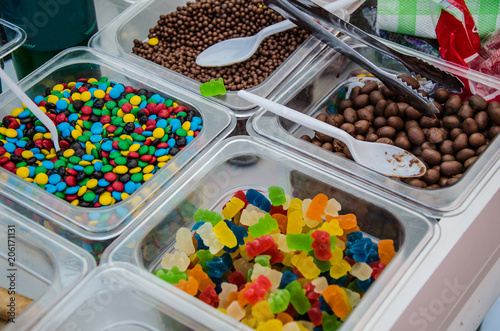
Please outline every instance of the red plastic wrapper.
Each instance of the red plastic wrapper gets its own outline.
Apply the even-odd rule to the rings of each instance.
[[[442,9],[439,19],[436,26],[436,34],[439,44],[439,50],[443,59],[469,68],[480,72],[500,78],[500,51],[498,47],[500,44],[500,37],[493,39],[486,50],[481,48],[481,43],[474,20],[463,0],[448,0],[451,9],[460,11],[463,21],[457,18],[449,11]],[[462,77],[460,77],[465,86],[461,96],[464,100],[473,94],[477,94],[489,101],[495,100],[500,102],[500,91],[488,87],[482,84],[473,83]],[[481,54],[487,55],[486,60]]]

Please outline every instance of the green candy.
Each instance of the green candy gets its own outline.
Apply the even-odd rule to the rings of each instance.
[[[208,262],[210,262],[213,260],[214,256],[215,255],[211,254],[209,250],[200,250],[195,253],[199,260],[198,264],[200,264],[202,268],[203,271],[205,272],[209,271],[209,267],[205,264]]]
[[[330,315],[324,311],[322,313],[322,326],[324,331],[335,331],[339,328],[341,327],[342,323],[337,317],[336,315]]]
[[[146,167],[149,163],[145,161],[138,161],[138,166],[142,168]]]
[[[283,188],[276,186],[271,186],[268,188],[269,196],[270,200],[273,206],[278,206],[282,205],[287,202],[286,201],[286,197]]]
[[[102,116],[102,109],[96,108],[93,109],[93,114],[97,115],[98,116]]]
[[[27,162],[21,161],[23,162],[20,162],[16,164],[16,168],[23,167],[27,166]]]
[[[113,166],[108,164],[104,165],[101,169],[101,172],[105,173],[110,172],[113,170]]]
[[[284,288],[290,293],[290,301],[293,306],[298,313],[302,315],[306,313],[311,307],[311,305],[306,295],[306,291],[305,291],[297,280],[294,280]]]
[[[144,145],[139,148],[138,152],[141,156],[147,154],[148,154],[149,150],[149,146],[145,145]]]
[[[199,208],[201,209],[197,209],[193,216],[195,222],[201,221],[205,222],[209,222],[214,226],[221,221],[222,221],[222,217],[220,213],[214,212],[207,209],[203,209]]]
[[[260,218],[257,223],[253,225],[248,228],[249,233],[256,238],[266,235],[270,234],[272,231],[278,229],[278,224],[276,220],[268,213],[266,213],[265,216]]]
[[[67,163],[68,162],[66,162],[60,158],[59,160],[54,163],[54,168],[57,169],[62,166],[65,167]]]
[[[118,165],[126,165],[127,161],[128,160],[124,157],[120,156],[119,158],[118,156],[115,160],[115,163]]]
[[[147,154],[148,153],[150,155],[154,155],[154,154],[156,150],[157,149],[153,146],[149,146]]]
[[[173,100],[169,99],[164,102],[164,103],[167,107],[167,108],[172,106],[173,104]]]
[[[96,148],[92,148],[91,153],[92,156],[94,156],[94,158],[98,158],[99,156],[98,150]]]
[[[92,100],[90,100],[84,103],[85,106],[93,107],[94,103],[94,101]]]
[[[71,156],[69,159],[70,162],[74,164],[78,164],[81,160],[81,158],[76,156]]]
[[[257,263],[261,265],[262,266],[266,267],[270,267],[270,262],[271,256],[269,255],[259,255],[255,257],[255,263]]]
[[[85,135],[82,135],[80,136],[76,139],[80,142],[83,142],[84,143],[90,140],[90,138],[89,137]]]
[[[106,109],[109,111],[109,109],[112,109],[116,107],[117,105],[118,104],[114,101],[110,100],[109,102],[108,100],[105,104]]]
[[[143,181],[143,174],[141,173],[134,173],[136,174],[132,174],[131,179],[134,182],[138,183]]]
[[[116,158],[121,156],[122,154],[119,152],[113,152],[109,154],[109,157],[112,159],[116,159]]]
[[[130,148],[130,144],[126,141],[120,141],[118,144],[118,148],[123,151],[128,150]]]
[[[181,272],[177,266],[173,266],[171,270],[163,269],[161,269],[153,271],[153,275],[154,275],[163,280],[171,284],[177,284],[182,279],[186,281],[188,280],[188,276],[186,272]]]
[[[119,128],[118,126],[114,133],[116,135],[121,135],[123,132],[123,127],[120,126]]]
[[[286,239],[287,244],[290,249],[294,249],[309,252],[313,249],[312,244],[314,240],[311,236],[310,234],[304,234],[300,233],[298,234],[287,234]]]
[[[187,136],[187,131],[185,129],[181,128],[180,128],[176,130],[175,133],[176,135],[184,137]]]
[[[153,98],[149,98],[147,101],[148,104],[154,103],[152,104],[157,104],[157,101]]]
[[[39,174],[40,173],[46,173],[47,171],[47,169],[41,166],[39,166],[35,168],[35,173],[34,171],[35,176]]]
[[[82,197],[84,201],[88,202],[92,202],[95,198],[96,197],[95,193],[91,191],[87,191],[83,196],[84,197]]]
[[[102,116],[111,116],[112,112],[112,110],[116,108],[118,111],[118,108],[116,107],[113,108],[103,109],[101,113]]]
[[[282,312],[286,310],[289,304],[290,300],[290,292],[284,289],[280,289],[270,295],[268,301],[270,309],[273,314],[278,314],[276,313]]]
[[[111,123],[112,125],[119,126],[123,124],[123,121],[121,117],[116,116],[112,118]]]

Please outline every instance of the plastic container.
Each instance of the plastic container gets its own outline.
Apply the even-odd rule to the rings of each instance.
[[[90,48],[78,47],[65,51],[21,81],[17,84],[31,97],[44,92],[46,86],[53,86],[58,83],[71,81],[83,77],[88,78],[106,76],[111,80],[139,88],[145,88],[172,99],[179,104],[196,111],[204,120],[204,127],[198,136],[159,171],[128,198],[114,205],[98,208],[86,208],[75,206],[45,191],[2,168],[0,172],[0,184],[5,187],[0,194],[1,198],[12,207],[43,223],[47,226],[51,224],[57,225],[57,232],[69,233],[81,238],[93,241],[101,241],[115,238],[128,226],[139,218],[148,208],[151,202],[157,198],[156,193],[166,187],[177,172],[200,153],[204,149],[210,147],[217,141],[223,138],[232,131],[235,125],[235,117],[228,109],[214,102],[188,92],[172,84],[160,81],[139,68]],[[5,116],[21,104],[12,93],[8,91],[0,96],[0,116]]]
[[[70,289],[79,283],[89,271],[95,268],[95,262],[89,253],[52,233],[21,215],[10,210],[4,206],[0,206],[0,243],[2,247],[0,251],[0,262],[3,272],[3,276],[0,280],[0,286],[34,300],[20,315],[18,310],[13,323],[9,323],[3,330],[21,330],[30,329],[42,317],[46,314],[49,309],[66,295]]]
[[[127,263],[117,263],[110,265],[100,266],[90,274],[63,299],[49,311],[46,315],[36,326],[36,330],[130,330],[211,330],[238,329],[238,323],[227,324],[210,311],[205,309],[204,303],[200,301],[197,305],[192,305],[183,299],[187,294],[176,288],[165,289],[163,280],[157,279],[148,279],[149,273]]]
[[[498,159],[500,155],[500,139],[496,138],[467,171],[457,183],[447,187],[433,190],[414,187],[366,168],[346,158],[340,156],[300,139],[303,134],[313,135],[313,131],[264,111],[255,114],[247,123],[247,129],[250,135],[264,139],[269,143],[282,145],[286,148],[296,150],[305,157],[328,165],[330,171],[340,171],[361,180],[369,186],[374,186],[387,192],[393,199],[410,201],[413,208],[429,216],[438,218],[444,215],[455,215],[465,210],[473,198],[471,194]],[[316,69],[284,89],[276,101],[289,107],[312,116],[322,113],[328,114],[328,108],[334,103],[344,98],[345,92],[342,88],[356,80],[356,76],[367,72],[341,55],[332,50],[328,50],[329,55],[317,60],[314,64]],[[426,58],[425,60],[441,69],[491,87],[500,90],[500,83],[491,77],[444,62]],[[351,43],[355,49],[383,69],[396,74],[409,73],[401,64],[387,57],[381,57],[379,53],[364,45],[359,45],[346,38],[346,42]]]
[[[191,168],[185,170],[177,182],[164,192],[165,199],[159,199],[154,207],[154,212],[138,226],[132,228],[117,239],[103,254],[102,263],[129,262],[149,272],[158,268],[164,253],[172,251],[176,232],[181,227],[190,227],[194,224],[193,215],[198,208],[207,208],[214,211],[221,212],[223,206],[236,191],[253,188],[267,193],[267,188],[272,185],[280,186],[292,197],[309,198],[321,193],[338,200],[342,207],[341,214],[353,213],[357,215],[359,228],[374,240],[383,238],[394,240],[398,252],[389,265],[363,297],[361,301],[344,323],[343,330],[362,329],[366,322],[419,254],[430,248],[439,235],[439,228],[436,221],[424,217],[403,206],[390,202],[382,192],[372,193],[364,189],[361,183],[349,183],[343,174],[330,172],[326,167],[317,163],[299,160],[296,154],[258,141],[250,137],[231,137],[220,144],[217,152],[203,155]],[[235,322],[230,317],[207,305],[205,309],[227,323]],[[196,307],[200,302],[197,298],[182,295],[181,299]],[[165,283],[165,292],[173,290],[173,286]],[[147,280],[155,278],[152,274],[148,274]],[[244,325],[239,326],[246,329]]]
[[[182,6],[186,4],[185,0],[166,1],[156,0],[139,1],[131,6],[107,26],[91,38],[89,45],[93,47],[127,60],[155,73],[163,79],[167,79],[183,86],[199,94],[199,87],[201,83],[155,63],[142,58],[132,53],[134,39],[144,40],[147,36],[150,28],[154,27],[160,15],[174,12],[178,6]],[[316,39],[310,37],[281,65],[262,83],[250,89],[253,93],[271,98],[279,95],[282,84],[286,81],[293,80],[295,76],[300,77],[302,71],[308,67],[310,62],[319,54],[324,46]],[[211,98],[233,109],[237,117],[247,118],[255,111],[255,107],[250,103],[238,97],[234,91],[229,91],[224,95],[215,96]],[[350,12],[363,2],[353,4],[346,10],[340,10],[339,15],[347,20]]]

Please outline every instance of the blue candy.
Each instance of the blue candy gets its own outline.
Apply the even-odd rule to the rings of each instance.
[[[247,202],[257,207],[266,212],[270,212],[271,208],[271,202],[261,193],[253,189],[249,189],[246,194],[246,198]]]
[[[62,179],[60,175],[58,174],[53,174],[49,176],[48,181],[49,183],[54,185],[58,184],[61,180]]]

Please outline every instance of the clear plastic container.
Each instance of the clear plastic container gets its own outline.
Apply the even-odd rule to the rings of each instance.
[[[314,131],[265,111],[260,111],[248,120],[247,127],[249,134],[265,140],[269,143],[281,145],[288,149],[296,150],[305,157],[328,165],[331,172],[340,171],[361,180],[369,186],[374,186],[387,192],[393,199],[411,201],[411,207],[429,216],[438,218],[447,215],[456,215],[463,211],[470,203],[473,197],[472,192],[479,187],[482,178],[492,175],[489,171],[500,156],[500,139],[495,138],[476,161],[455,184],[439,189],[428,189],[418,188],[381,174],[305,141],[300,138],[303,134],[314,135]],[[355,80],[358,74],[368,74],[364,69],[332,50],[328,50],[329,55],[318,59],[314,65],[315,69],[285,88],[275,101],[314,117],[320,113],[328,114],[328,109],[332,104],[344,98],[345,92],[344,87]],[[441,69],[487,86],[500,90],[500,83],[491,77],[443,61],[433,60],[430,56],[426,61]],[[395,74],[410,74],[399,62],[382,56],[371,48],[356,43],[349,39],[345,38],[355,49],[378,66]]]
[[[13,323],[8,323],[4,330],[21,330],[30,329],[41,318],[46,314],[50,307],[57,303],[67,294],[69,290],[80,282],[89,271],[95,268],[95,262],[89,253],[65,240],[61,240],[58,236],[39,225],[35,224],[29,219],[0,205],[0,264],[3,271],[3,275],[0,280],[0,286],[34,300],[21,314],[18,309]]]
[[[238,322],[228,323],[220,317],[221,312],[217,311],[207,310],[203,302],[192,303],[187,300],[189,295],[171,285],[166,289],[164,280],[150,278],[149,273],[137,267],[127,263],[115,263],[102,266],[96,269],[90,274],[64,298],[54,306],[34,328],[39,331],[74,330],[118,330],[122,331],[143,330],[235,330],[242,329]]]
[[[20,28],[15,25],[4,20],[0,18],[0,29],[3,29],[7,38],[7,43],[0,45],[0,58],[2,58],[16,49],[21,45],[22,45],[26,38],[26,33]]]
[[[160,15],[174,12],[178,6],[182,6],[186,4],[185,0],[166,1],[156,0],[139,1],[131,6],[107,26],[92,37],[90,41],[90,46],[127,60],[155,73],[163,79],[167,79],[183,86],[199,94],[199,87],[201,83],[153,62],[142,58],[132,53],[134,39],[145,40],[150,30],[156,23]],[[272,98],[279,94],[283,83],[287,81],[292,81],[302,75],[303,70],[309,67],[309,63],[319,54],[324,47],[318,40],[310,37],[262,83],[248,90],[259,95]],[[229,91],[224,95],[215,96],[211,98],[233,109],[237,117],[248,118],[255,110],[254,105],[238,97],[234,91]],[[338,15],[348,21],[349,13],[355,10],[363,1],[359,1],[353,4],[346,9],[339,10]]]
[[[398,252],[388,266],[365,294],[361,301],[344,323],[343,330],[351,330],[355,327],[361,329],[373,313],[419,254],[424,250],[430,249],[439,236],[439,228],[436,221],[422,216],[399,204],[389,201],[383,192],[368,192],[361,183],[349,181],[343,174],[330,172],[324,165],[299,159],[296,153],[262,143],[250,137],[231,137],[220,144],[217,151],[203,155],[193,166],[185,170],[177,182],[164,192],[164,199],[159,199],[153,208],[155,212],[150,214],[140,225],[132,228],[113,242],[103,254],[102,263],[129,262],[149,272],[157,269],[164,254],[172,251],[177,230],[181,227],[190,227],[194,224],[193,215],[198,208],[205,208],[219,212],[236,191],[253,188],[267,193],[267,188],[272,185],[281,186],[291,197],[310,198],[319,193],[324,193],[330,198],[335,198],[342,206],[341,214],[353,213],[357,215],[359,228],[368,236],[374,240],[383,239],[393,239]],[[227,323],[235,321],[206,304],[205,309]],[[196,308],[199,300],[190,296],[182,296]],[[165,292],[173,290],[173,286],[165,282]],[[156,277],[151,274],[147,274],[148,280]]]
[[[89,78],[106,76],[111,80],[138,88],[146,88],[172,100],[193,110],[203,118],[204,126],[199,135],[128,198],[113,205],[99,208],[86,208],[75,206],[51,194],[4,169],[0,168],[0,184],[5,187],[0,191],[0,198],[12,207],[47,225],[55,224],[58,232],[67,232],[88,240],[101,241],[115,238],[128,226],[142,215],[157,197],[157,193],[165,188],[174,177],[177,172],[206,148],[211,148],[214,143],[228,135],[234,128],[236,120],[231,111],[217,103],[198,96],[170,83],[161,81],[137,67],[88,47],[76,47],[63,52],[17,84],[32,98],[38,94],[43,94],[46,86],[53,86],[58,83],[71,81],[83,77]],[[21,104],[11,91],[7,91],[0,96],[0,116],[5,116]]]

